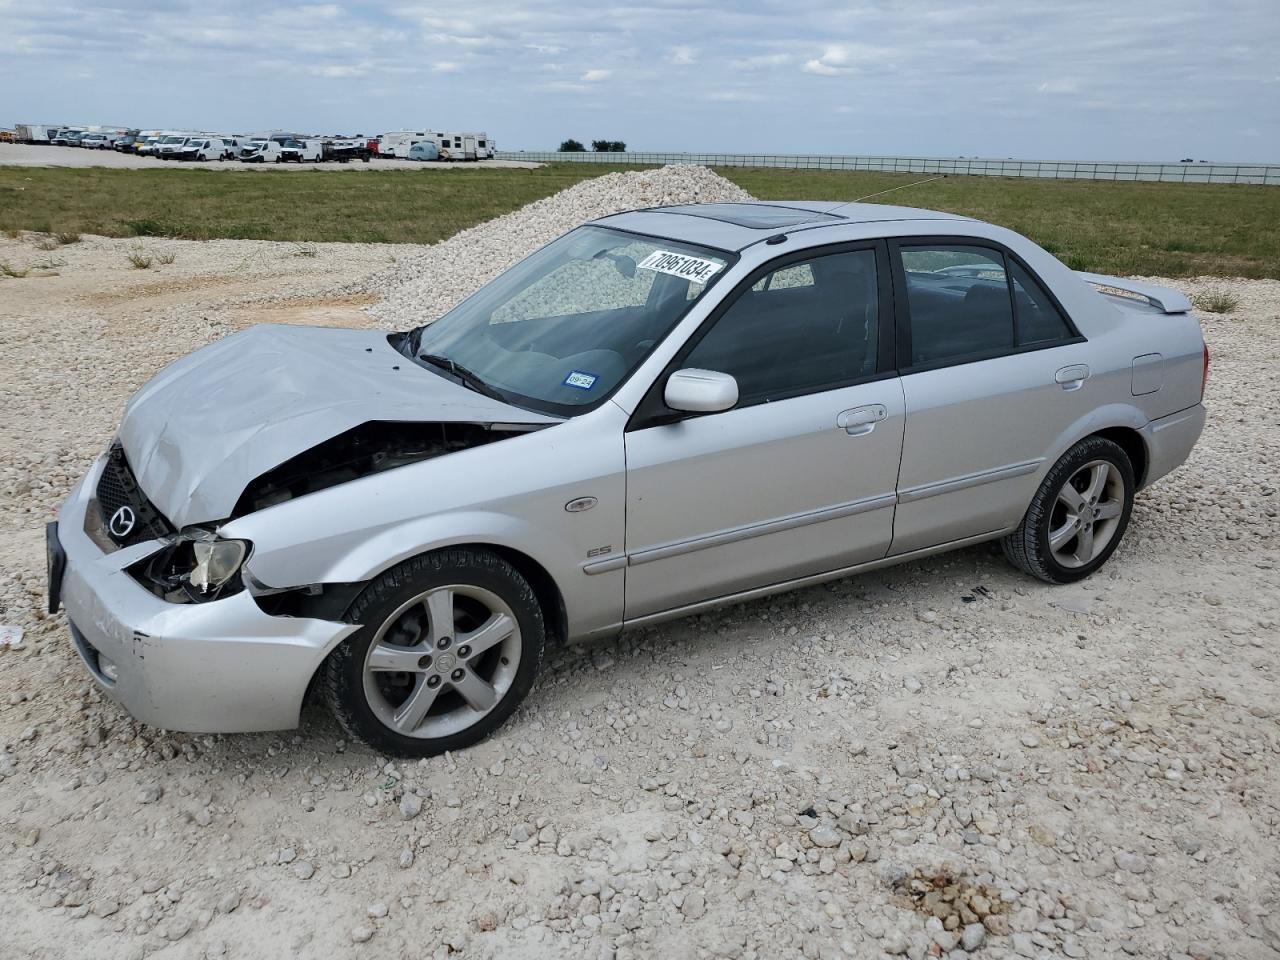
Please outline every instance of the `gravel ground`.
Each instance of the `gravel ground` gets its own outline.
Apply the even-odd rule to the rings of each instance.
[[[122,169],[177,169],[193,167],[198,164],[173,161],[106,150],[66,147],[0,143],[0,166],[104,167]],[[480,169],[488,167],[525,168],[541,167],[542,163],[496,159],[466,162],[420,162],[382,157],[367,163],[360,162],[287,163],[251,164],[235,162],[208,162],[197,165],[202,169],[244,171],[335,169],[340,170],[423,170]]]
[[[48,253],[35,235],[0,241],[0,260],[21,268],[53,260],[23,279],[0,279],[0,397],[9,412],[0,429],[0,621],[26,630],[19,648],[0,649],[0,867],[7,957],[213,957],[650,958],[1012,957],[1271,958],[1280,956],[1280,594],[1277,590],[1280,282],[1175,281],[1189,292],[1224,288],[1240,298],[1235,313],[1203,318],[1214,358],[1208,430],[1188,465],[1140,495],[1127,540],[1101,574],[1077,586],[1052,588],[1017,574],[986,546],[732,608],[551,657],[530,699],[494,739],[472,750],[419,763],[393,763],[343,740],[328,716],[311,707],[299,732],[256,736],[186,736],[140,727],[95,692],[70,647],[62,617],[44,617],[42,523],[110,436],[126,397],[167,360],[248,323],[270,320],[370,325],[368,288],[392,291],[388,263],[405,279],[431,267],[428,290],[455,295],[479,277],[449,279],[450,241],[430,250],[350,245],[304,247],[249,241],[146,241],[174,262],[135,271],[126,259],[136,242],[94,238]]]

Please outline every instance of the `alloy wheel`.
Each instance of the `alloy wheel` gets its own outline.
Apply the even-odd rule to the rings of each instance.
[[[1048,537],[1048,545],[1054,559],[1062,566],[1069,569],[1085,566],[1103,553],[1114,538],[1123,514],[1126,493],[1123,476],[1115,465],[1105,460],[1094,460],[1082,466],[1069,477],[1058,493],[1050,514]]]
[[[510,607],[497,594],[473,585],[457,584],[435,587],[406,601],[383,622],[368,649],[363,668],[364,691],[371,710],[383,725],[404,737],[437,738],[465,731],[495,708],[512,686],[519,666],[522,647],[519,625]]]

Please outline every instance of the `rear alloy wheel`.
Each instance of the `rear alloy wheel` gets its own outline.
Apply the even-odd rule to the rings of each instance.
[[[545,626],[535,595],[520,573],[500,557],[487,551],[447,550],[410,560],[373,581],[354,603],[348,617],[365,627],[336,650],[328,662],[325,687],[334,713],[348,732],[381,752],[418,758],[469,746],[487,736],[511,714],[530,689],[542,658]]]
[[[1069,583],[1085,578],[1098,569],[1118,546],[1131,515],[1135,484],[1132,465],[1127,455],[1117,444],[1100,437],[1089,437],[1072,447],[1047,474],[1018,529],[1002,541],[1004,552],[1012,564],[1039,578],[1054,583]]]

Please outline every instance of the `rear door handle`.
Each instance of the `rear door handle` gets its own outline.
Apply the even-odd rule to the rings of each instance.
[[[874,428],[876,424],[887,418],[887,408],[881,404],[872,404],[849,409],[842,412],[837,416],[837,426],[844,429],[850,436],[858,436],[870,433]]]
[[[1090,368],[1084,364],[1075,364],[1061,368],[1056,372],[1055,379],[1057,383],[1061,385],[1064,390],[1074,390],[1079,389],[1090,375]]]

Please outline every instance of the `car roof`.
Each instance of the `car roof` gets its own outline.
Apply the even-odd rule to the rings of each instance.
[[[899,221],[974,221],[958,214],[885,204],[829,201],[778,200],[669,205],[632,211],[605,217],[592,222],[605,226],[713,247],[734,252],[777,235]]]

